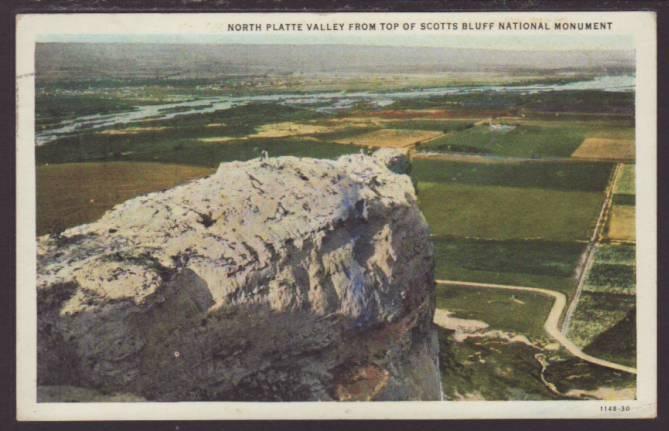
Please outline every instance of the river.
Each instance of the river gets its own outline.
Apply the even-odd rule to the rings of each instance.
[[[366,102],[378,107],[388,106],[398,100],[438,96],[470,94],[488,92],[511,93],[524,93],[531,94],[552,91],[585,90],[598,90],[616,92],[632,92],[635,87],[635,77],[631,75],[620,75],[616,76],[603,76],[588,80],[549,84],[503,85],[454,86],[390,92],[329,92],[302,94],[284,94],[202,97],[195,100],[152,105],[141,105],[130,111],[107,114],[99,114],[83,116],[60,123],[57,127],[36,133],[36,142],[38,146],[55,140],[59,138],[84,131],[150,120],[166,120],[179,116],[220,111],[255,102],[270,102],[291,105],[313,106],[316,111],[330,113],[348,109],[360,102]]]

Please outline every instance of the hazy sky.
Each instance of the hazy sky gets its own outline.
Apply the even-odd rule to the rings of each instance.
[[[314,32],[304,33],[243,33],[204,34],[100,34],[76,35],[60,34],[40,35],[37,42],[156,43],[243,44],[332,44],[386,46],[418,46],[431,47],[478,48],[501,50],[603,50],[634,49],[634,41],[632,37],[623,35],[581,34],[539,34],[528,32],[516,35],[508,34],[481,35],[473,34],[468,35],[441,33],[376,33],[372,32],[364,33],[359,32],[323,33]]]

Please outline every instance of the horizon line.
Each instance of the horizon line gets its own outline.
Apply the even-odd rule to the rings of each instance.
[[[631,47],[623,48],[558,48],[554,49],[544,48],[492,48],[482,47],[478,48],[449,46],[407,45],[385,45],[365,44],[343,43],[324,43],[320,42],[314,43],[283,43],[261,42],[247,42],[249,43],[235,42],[230,43],[222,42],[171,42],[149,41],[104,41],[76,40],[66,41],[50,40],[44,41],[36,40],[36,44],[88,45],[166,45],[189,46],[197,45],[208,46],[246,46],[250,45],[265,46],[337,46],[354,47],[377,48],[406,48],[445,49],[469,51],[473,50],[498,52],[503,51],[509,51],[526,52],[530,51],[539,52],[599,52],[603,50],[607,51],[628,52],[634,52],[635,48]]]
[[[54,33],[39,34],[36,39],[36,43],[83,44],[171,45],[197,45],[220,46],[240,45],[245,46],[259,45],[292,46],[325,46],[399,48],[428,48],[493,51],[498,52],[512,51],[517,52],[580,52],[597,51],[618,52],[633,51],[637,48],[629,37],[620,35],[591,35],[586,38],[562,34],[540,35],[520,35],[509,34],[471,35],[455,34],[449,35],[405,34],[370,34],[363,38],[354,38],[349,34],[310,34],[308,38],[304,33],[241,33],[86,33],[82,34]]]

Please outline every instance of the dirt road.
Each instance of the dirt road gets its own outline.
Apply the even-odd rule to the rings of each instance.
[[[568,335],[572,317],[578,304],[588,274],[593,265],[596,246],[601,237],[601,233],[605,225],[611,207],[614,184],[618,175],[622,168],[620,163],[615,166],[609,179],[605,194],[605,198],[594,229],[592,235],[576,270],[578,279],[577,287],[571,302],[567,310],[562,324],[561,331],[565,336]]]
[[[534,293],[550,297],[554,299],[553,305],[549,314],[544,324],[544,328],[548,335],[555,340],[574,356],[593,364],[620,371],[633,374],[637,373],[637,369],[594,357],[585,353],[562,333],[559,328],[559,322],[566,305],[566,296],[559,292],[547,289],[495,284],[470,282],[447,280],[436,280],[436,284],[478,288],[490,288]]]

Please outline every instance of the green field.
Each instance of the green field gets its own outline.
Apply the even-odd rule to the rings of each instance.
[[[524,334],[530,337],[546,337],[543,325],[552,305],[551,298],[536,294],[504,291],[496,289],[449,286],[443,286],[437,285],[437,307],[446,309],[456,317],[465,319],[480,320],[489,324],[492,328]]]
[[[186,166],[149,163],[93,163],[38,166],[36,179],[37,235],[59,232],[67,228],[94,221],[115,205],[138,195],[170,188],[178,184],[213,173],[213,169]]]
[[[636,307],[636,296],[605,293],[583,292],[576,310],[573,316],[568,337],[588,353],[595,354],[590,348],[591,344],[598,355],[614,361],[633,366],[636,360],[635,349],[623,348],[623,344],[630,346],[636,344],[635,325],[634,315]],[[618,334],[619,337],[612,336]]]
[[[568,157],[580,145],[584,138],[584,130],[568,127],[556,129],[543,128],[532,126],[518,126],[507,132],[496,132],[486,125],[482,125],[473,128],[454,133],[432,141],[422,146],[420,151],[457,152],[492,154],[503,156],[528,158],[549,157]]]
[[[436,120],[415,119],[411,120],[395,121],[382,123],[384,128],[418,130],[424,130],[441,131],[445,133],[464,130],[473,127],[474,125],[473,121],[463,120]]]
[[[585,352],[594,356],[617,362],[630,366],[636,366],[637,345],[636,340],[636,307],[629,309],[623,318],[612,326],[597,335],[584,350]]]
[[[571,297],[576,284],[575,270],[603,202],[603,194],[612,168],[611,164],[549,162],[533,163],[471,163],[434,160],[413,160],[412,176],[417,183],[419,204],[432,229],[436,258],[436,273],[438,278],[548,288],[560,291]]]
[[[584,247],[582,243],[568,242],[528,241],[511,240],[507,241],[479,240],[443,237],[432,238],[435,250],[436,274],[437,279],[445,279],[547,288],[558,290],[570,296],[575,286],[574,270]]]
[[[504,126],[504,128],[494,128],[487,124],[481,124],[475,127],[453,131],[445,136],[420,146],[420,151],[429,152],[451,152],[470,153],[522,158],[568,158],[581,144],[585,138],[592,137],[618,139],[634,139],[634,127],[625,120],[616,121],[594,118],[590,121],[561,119],[556,117],[551,121],[535,119],[512,118],[495,122]]]
[[[412,161],[412,177],[419,182],[448,183],[516,187],[527,187],[547,189],[582,191],[603,191],[606,187],[612,168],[612,164],[602,163],[575,163],[553,162],[531,163],[467,163],[436,160],[419,160]]]
[[[633,206],[635,206],[636,200],[636,198],[634,194],[613,194],[612,197],[612,201],[614,205]]]
[[[613,205],[622,205],[635,206],[636,194],[635,168],[635,164],[624,164],[614,183],[613,192]]]
[[[586,291],[615,293],[631,295],[635,295],[636,273],[634,265],[616,264],[596,262],[592,267],[588,275],[585,286]]]
[[[636,259],[636,250],[634,246],[624,245],[613,245],[601,244],[597,246],[596,257],[597,262],[603,263],[614,264],[635,265]]]
[[[593,355],[629,365],[635,365],[636,355],[636,329],[635,320],[636,312],[635,247],[631,245],[598,245],[595,254],[595,261],[587,277],[583,293],[574,314],[569,331],[570,338],[587,352]]]
[[[621,172],[615,183],[613,192],[616,194],[627,195],[635,195],[635,164],[624,164]]]
[[[577,122],[572,123],[561,121],[556,123],[563,127],[547,126],[544,121],[541,125],[534,122],[525,122],[518,124],[511,123],[512,130],[504,131],[497,131],[486,124],[464,130],[451,133],[421,146],[420,151],[476,153],[510,157],[527,158],[542,158],[549,157],[568,158],[581,144],[585,138],[593,136],[597,137],[628,136],[633,129],[613,126],[603,127],[597,124],[592,125],[587,123]]]
[[[297,138],[273,138],[253,139],[222,143],[212,143],[200,142],[187,139],[163,139],[158,136],[149,139],[130,136],[106,141],[97,139],[89,141],[85,136],[78,139],[37,148],[37,159],[39,163],[62,163],[92,161],[143,161],[215,167],[222,162],[239,160],[243,161],[259,157],[264,150],[271,156],[293,155],[300,157],[335,158],[341,155],[359,152],[361,148]]]
[[[505,241],[462,239],[443,237],[435,237],[433,241],[438,259],[464,269],[496,272],[503,268],[510,272],[563,277],[572,277],[574,273],[574,267],[585,247],[583,244],[572,242],[524,241],[512,240]]]
[[[502,240],[515,239],[549,240],[554,241],[587,240],[590,235],[603,200],[602,193],[586,192],[574,192],[528,188],[485,186],[475,186],[463,184],[418,183],[419,204],[432,229],[433,235]]]

